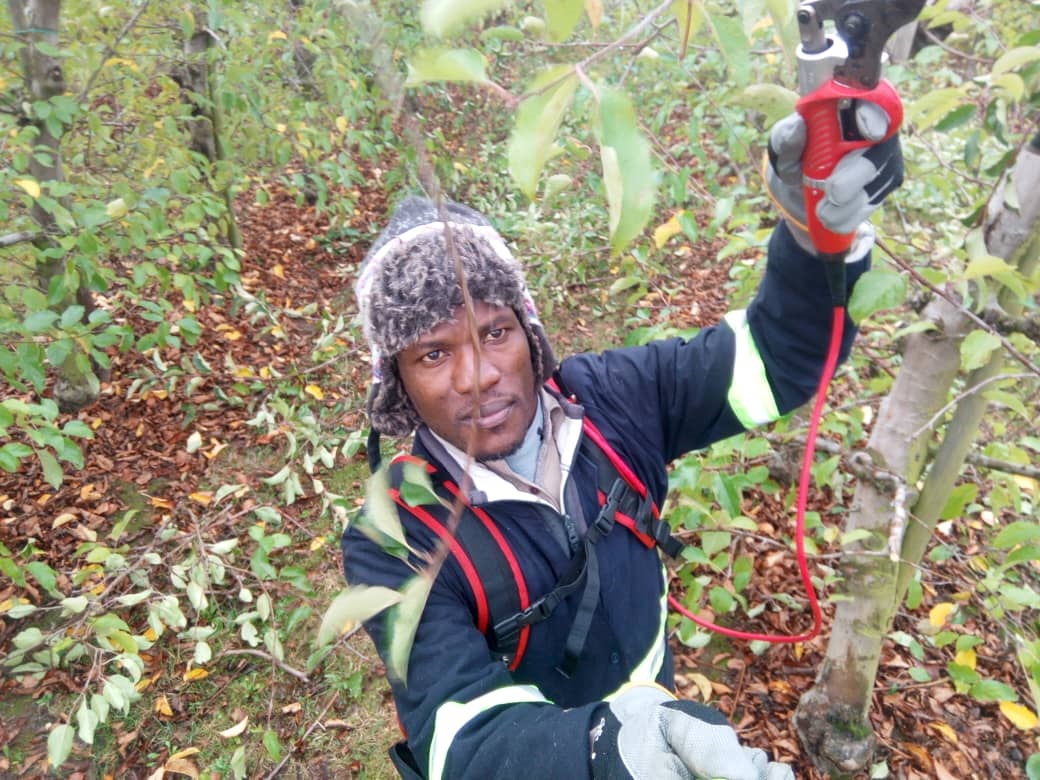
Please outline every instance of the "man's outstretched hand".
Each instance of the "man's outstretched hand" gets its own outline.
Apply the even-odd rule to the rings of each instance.
[[[597,780],[794,780],[793,772],[787,765],[769,761],[765,751],[741,746],[734,730],[718,710],[693,702],[676,700],[667,690],[655,685],[639,685],[630,687],[601,709],[594,721],[590,736],[592,775]]]
[[[898,132],[887,140],[846,154],[823,184],[824,196],[817,206],[817,216],[824,227],[835,233],[848,234],[857,231],[890,193],[899,187],[903,181],[904,165]],[[777,122],[771,130],[768,147],[769,161],[765,176],[770,194],[787,220],[796,239],[807,250],[814,251],[806,226],[807,222],[803,190],[801,158],[806,144],[806,127],[801,115],[791,114]]]

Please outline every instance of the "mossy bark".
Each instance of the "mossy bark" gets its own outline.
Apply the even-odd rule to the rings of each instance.
[[[25,45],[22,51],[23,78],[27,92],[34,101],[45,101],[65,93],[66,85],[61,59],[48,53],[58,48],[61,0],[7,0],[16,35]],[[74,412],[94,402],[99,394],[101,384],[86,354],[73,354],[55,368],[59,377],[52,392],[61,411],[68,413]],[[35,121],[38,132],[35,144],[36,152],[29,157],[29,172],[41,185],[65,181],[60,145],[61,139],[46,122]],[[53,215],[45,206],[43,199],[37,198],[30,213],[40,229],[33,242],[39,250],[53,249],[53,237],[59,230]],[[65,275],[65,258],[51,253],[45,257],[42,253],[35,270],[36,281],[41,290],[48,293],[54,280]],[[81,304],[85,318],[94,308],[90,289],[81,283],[76,290],[70,291],[53,306],[60,312],[73,303]]]

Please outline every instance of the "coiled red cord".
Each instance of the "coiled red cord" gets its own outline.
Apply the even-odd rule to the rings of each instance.
[[[812,628],[805,632],[795,635],[776,635],[742,631],[721,626],[698,616],[686,609],[674,596],[669,595],[669,603],[673,609],[703,628],[737,639],[775,643],[793,643],[809,641],[820,633],[822,626],[822,613],[815,588],[812,582],[805,547],[805,517],[817,435],[828,390],[836,368],[843,338],[845,318],[845,307],[836,305],[833,310],[831,338],[822,374],[820,378],[810,422],[806,447],[804,453],[798,486],[795,535],[797,562],[813,617]]]

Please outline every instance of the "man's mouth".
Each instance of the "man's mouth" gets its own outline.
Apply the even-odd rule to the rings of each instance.
[[[496,400],[480,405],[477,415],[467,414],[464,418],[464,423],[483,429],[492,429],[501,425],[507,420],[513,409],[514,403],[509,400]]]

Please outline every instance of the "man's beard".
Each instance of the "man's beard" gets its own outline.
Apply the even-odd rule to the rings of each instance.
[[[508,458],[518,452],[521,448],[526,437],[526,431],[525,435],[520,437],[518,441],[506,449],[487,454],[483,454],[479,457],[475,459],[480,462],[500,460]]]

